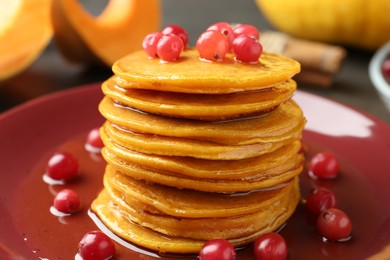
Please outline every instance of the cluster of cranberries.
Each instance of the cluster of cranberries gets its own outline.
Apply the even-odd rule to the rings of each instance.
[[[257,63],[260,56],[261,56],[263,49],[259,41],[259,37],[260,35],[258,30],[255,26],[248,24],[238,24],[233,27],[228,23],[224,22],[218,22],[207,28],[206,31],[201,34],[197,40],[196,45],[201,59],[219,62],[223,60],[228,52],[233,52],[234,54],[235,60],[247,63]]]
[[[56,152],[50,158],[46,166],[46,177],[49,178],[49,183],[60,184],[64,184],[69,181],[73,180],[78,176],[79,172],[79,164],[77,158],[72,154],[68,152]],[[53,205],[56,210],[61,213],[66,214],[72,214],[80,210],[81,210],[81,204],[79,196],[74,190],[68,189],[63,189],[55,196]],[[103,143],[100,137],[99,132],[97,128],[91,130],[88,135],[85,147],[88,151],[93,152],[99,152],[102,147],[103,147]]]
[[[352,228],[351,222],[347,214],[341,210],[337,208],[337,202],[336,197],[332,190],[322,187],[316,187],[307,198],[305,204],[308,211],[317,216],[317,229],[324,238],[331,241],[341,241],[346,240],[351,236]],[[101,231],[89,231],[81,240],[79,244],[79,255],[83,260],[94,259],[107,259],[111,257],[115,254],[115,246],[110,238]],[[55,181],[60,181],[64,183],[74,179],[78,176],[79,168],[77,159],[71,154],[67,152],[57,152],[48,161],[46,169],[46,175]],[[287,244],[284,238],[277,233],[271,232],[262,235],[257,238],[253,246],[255,259],[273,259],[278,260],[286,259],[288,254]],[[308,168],[308,173],[312,178],[319,179],[333,179],[337,177],[339,173],[339,164],[337,159],[333,154],[326,152],[315,154],[311,159]],[[208,241],[204,244],[199,253],[199,260],[233,260],[236,256],[236,252],[234,247],[229,241],[222,239],[216,239]],[[66,214],[72,214],[79,211],[81,207],[80,199],[78,195],[74,190],[68,189],[63,189],[55,196],[53,206],[57,211]],[[90,131],[86,143],[85,148],[91,152],[97,152],[104,146],[97,128]]]
[[[233,52],[236,61],[248,63],[257,63],[262,52],[263,48],[259,41],[259,31],[255,26],[248,24],[238,24],[233,27],[228,22],[219,22],[210,26],[201,34],[197,40],[196,45],[199,55],[202,60],[219,62],[224,60],[226,53]],[[188,32],[179,25],[169,25],[160,32],[155,32],[147,35],[144,39],[142,45],[149,57],[154,58],[159,58],[163,61],[174,61],[179,59],[181,54],[188,44]]]
[[[147,35],[144,39],[142,45],[149,57],[154,58],[159,58],[164,61],[174,61],[180,58],[181,54],[188,43],[188,33],[181,26],[177,25],[169,25],[160,32],[154,32]]]
[[[335,194],[332,190],[322,187],[316,187],[307,198],[305,203],[307,210],[317,217],[317,228],[320,234],[328,241],[344,241],[350,238],[352,230],[352,226],[351,221],[345,212],[337,208],[337,202]],[[278,233],[271,232],[259,236],[255,241],[253,248],[254,255],[256,260],[265,259],[269,259],[278,260],[287,259],[288,253],[287,245],[285,239]],[[339,164],[337,159],[333,154],[326,152],[321,152],[313,156],[309,162],[308,171],[310,177],[317,179],[335,179],[339,173]],[[227,260],[231,260],[235,259],[236,253],[232,244],[225,240],[221,239],[209,240],[204,244],[199,254],[199,260],[212,260],[216,259]]]
[[[46,166],[46,171],[45,176],[48,180],[48,184],[65,184],[76,179],[79,174],[79,164],[77,158],[72,154],[68,152],[57,152],[50,158]],[[79,244],[79,256],[84,260],[89,260],[108,259],[114,255],[115,251],[115,246],[111,239],[101,231],[92,231],[85,234]],[[81,209],[81,201],[77,192],[71,189],[66,188],[58,192],[54,198],[53,205],[51,209],[52,213],[59,216],[67,216],[79,212]],[[85,145],[85,149],[90,152],[98,153],[104,145],[100,137],[99,130],[98,128],[94,128],[89,133]]]
[[[317,228],[320,233],[326,240],[333,241],[340,241],[347,240],[350,238],[352,231],[352,224],[350,219],[345,212],[337,208],[337,200],[333,191],[324,187],[318,187],[313,189],[311,193],[307,198],[305,204],[308,211],[317,216],[317,223],[316,221]],[[321,152],[313,156],[310,161],[308,171],[310,177],[317,179],[335,179],[339,173],[339,164],[337,158],[332,153],[326,152]]]
[[[254,255],[256,260],[283,260],[287,259],[288,254],[287,245],[285,239],[278,233],[271,232],[262,235],[257,238],[254,244],[253,249]],[[229,241],[222,239],[215,239],[207,242],[203,245],[200,251],[199,256],[199,260],[234,260],[236,256],[236,252],[234,247]]]

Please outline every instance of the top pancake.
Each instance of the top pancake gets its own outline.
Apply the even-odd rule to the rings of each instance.
[[[143,51],[134,52],[126,56],[114,63],[113,68],[114,73],[119,76],[116,80],[117,85],[124,88],[136,88],[188,93],[203,93],[212,94],[233,93],[242,91],[257,90],[267,88],[285,81],[291,78],[300,71],[300,64],[296,61],[286,57],[277,54],[264,52],[261,56],[258,64],[250,64],[235,61],[232,55],[229,53],[223,62],[208,62],[199,60],[199,52],[195,49],[191,49],[184,51],[179,61],[163,63],[158,59],[154,59],[148,58],[147,54]]]

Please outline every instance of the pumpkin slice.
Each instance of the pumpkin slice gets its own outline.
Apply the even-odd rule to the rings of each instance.
[[[110,66],[121,57],[136,50],[142,49],[142,43],[144,36],[153,31],[158,31],[160,24],[160,0],[110,0],[104,11],[99,16],[95,17],[88,13],[79,2],[78,0],[55,0],[52,6],[52,17],[57,45],[66,58],[73,62],[100,63]]]
[[[51,0],[16,0],[8,1],[2,0],[0,3],[0,80],[4,80],[13,76],[22,71],[32,64],[46,47],[50,41],[53,33],[50,17],[50,10]]]

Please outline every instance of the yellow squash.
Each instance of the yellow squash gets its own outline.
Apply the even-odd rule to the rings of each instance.
[[[346,0],[342,1],[336,0],[317,1],[307,0],[255,0],[259,7],[270,23],[280,30],[294,36],[314,40],[347,45],[371,50],[375,50],[386,42],[390,40],[390,0]]]

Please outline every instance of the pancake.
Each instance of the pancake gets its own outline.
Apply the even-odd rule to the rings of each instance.
[[[128,164],[139,165],[146,169],[157,171],[170,173],[170,175],[183,175],[191,178],[220,179],[235,179],[244,178],[256,175],[259,173],[267,174],[280,171],[281,167],[291,168],[294,163],[303,156],[298,153],[301,147],[300,141],[296,141],[282,147],[273,152],[251,158],[239,160],[207,160],[190,157],[168,156],[163,156],[136,152],[109,141],[103,131],[102,136],[106,149],[111,153],[116,155],[119,160],[127,162]]]
[[[200,60],[198,51],[195,49],[190,49],[185,51],[179,61],[167,63],[161,63],[159,59],[149,59],[144,51],[135,52],[118,60],[112,67],[114,74],[119,77],[115,79],[117,85],[124,88],[137,88],[186,93],[220,94],[263,89],[268,88],[283,82],[291,78],[300,71],[300,64],[296,61],[278,54],[263,52],[259,60],[259,64],[252,64],[235,62],[232,54],[228,54],[223,62],[205,62]]]
[[[294,182],[289,181],[268,189],[262,189],[244,193],[231,193],[219,194],[181,189],[135,179],[124,175],[118,171],[107,171],[104,177],[104,186],[112,190],[114,189],[121,193],[125,201],[132,199],[139,201],[142,205],[143,210],[147,209],[148,212],[153,212],[154,214],[167,215],[178,217],[193,218],[205,218],[230,217],[257,212],[277,202],[285,193],[290,192]]]
[[[123,174],[135,178],[157,183],[164,185],[180,188],[190,189],[202,191],[221,193],[240,192],[244,192],[259,189],[273,187],[289,180],[302,172],[304,164],[303,156],[300,156],[298,160],[288,169],[284,171],[266,174],[260,173],[247,178],[218,180],[212,179],[197,179],[171,173],[155,171],[143,168],[138,165],[128,163],[119,159],[116,155],[111,153],[108,149],[103,149],[102,154],[104,158],[108,163],[105,172],[117,170]]]
[[[108,137],[103,137],[120,146],[126,147],[131,150],[148,154],[175,156],[186,156],[203,159],[216,160],[236,160],[254,157],[272,152],[289,143],[300,138],[301,134],[298,130],[290,135],[280,140],[273,142],[267,142],[244,145],[224,145],[212,142],[187,139],[154,135],[149,135],[133,133],[114,126],[106,121],[101,131],[102,136],[106,135]]]
[[[158,115],[140,112],[117,105],[109,98],[106,97],[101,102],[99,106],[100,113],[110,122],[122,128],[138,133],[206,141],[228,145],[242,145],[280,141],[282,136],[288,139],[293,135],[302,131],[305,121],[302,111],[296,103],[290,100],[279,106],[279,108],[263,116],[225,121],[213,123],[202,121],[163,117]]]
[[[114,76],[103,83],[102,88],[104,94],[124,106],[128,106],[134,108],[150,113],[173,117],[195,119],[209,121],[227,120],[244,116],[251,116],[260,115],[274,109],[289,99],[290,99],[296,89],[296,84],[293,80],[289,80],[267,89],[256,91],[250,91],[219,95],[211,94],[199,94],[177,93],[163,91],[143,89],[125,88],[116,85]]]
[[[123,238],[127,240],[160,252],[191,253],[198,253],[204,242],[211,238],[222,238],[227,239],[232,236],[229,240],[236,246],[244,245],[253,241],[260,235],[278,229],[291,216],[299,200],[299,192],[297,181],[295,179],[290,192],[286,192],[277,203],[274,203],[255,213],[226,218],[221,218],[220,222],[218,218],[198,218],[192,219],[172,217],[168,215],[158,215],[148,214],[147,212],[133,209],[121,198],[120,193],[110,192],[103,190],[92,204],[92,208],[104,223],[114,232]],[[245,235],[235,234],[236,230],[241,230],[234,227],[239,226],[246,221],[254,225],[246,225],[246,230]],[[204,238],[199,240],[198,235]],[[142,225],[137,223],[138,220]]]
[[[184,218],[174,217],[164,214],[152,214],[145,210],[144,204],[137,200],[130,200],[124,201],[122,193],[114,189],[110,186],[106,185],[106,189],[113,201],[123,209],[130,220],[144,227],[150,228],[160,233],[170,236],[194,239],[209,240],[217,237],[225,239],[232,239],[248,236],[268,226],[276,217],[285,215],[285,212],[292,212],[288,208],[295,208],[296,203],[291,203],[291,188],[284,190],[280,190],[284,192],[278,199],[257,211],[253,213],[243,214],[238,214],[232,217],[223,217],[217,218],[213,217],[207,218]]]
[[[220,238],[229,240],[234,246],[240,246],[253,242],[259,235],[280,229],[293,213],[300,199],[298,176],[304,168],[304,155],[300,151],[302,133],[306,120],[300,107],[291,99],[297,87],[292,78],[300,69],[299,63],[284,56],[263,52],[258,64],[236,62],[230,53],[223,62],[205,62],[200,60],[197,50],[187,49],[178,61],[165,63],[149,58],[143,51],[131,53],[117,61],[112,67],[114,75],[102,84],[102,90],[105,96],[99,104],[99,111],[106,121],[99,130],[104,145],[102,155],[107,164],[104,175],[104,188],[92,204],[92,209],[108,228],[123,239],[151,250],[174,253],[198,253],[203,244],[208,240]]]

